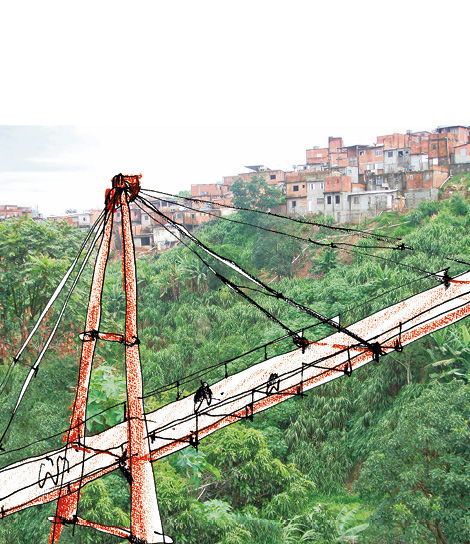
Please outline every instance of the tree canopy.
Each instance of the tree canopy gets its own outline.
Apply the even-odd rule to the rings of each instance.
[[[447,384],[433,383],[429,388],[413,387],[409,390],[405,389],[396,403],[395,409],[382,418],[372,443],[373,451],[361,471],[358,487],[363,495],[374,501],[377,506],[372,518],[372,523],[384,542],[424,542],[435,541],[441,544],[458,543],[465,544],[470,541],[470,387],[461,381],[453,381]]]
[[[234,206],[248,208],[252,208],[264,210],[268,209],[278,204],[282,201],[282,191],[276,187],[269,184],[262,175],[254,175],[247,181],[243,181],[240,177],[230,186],[234,196],[232,201]]]

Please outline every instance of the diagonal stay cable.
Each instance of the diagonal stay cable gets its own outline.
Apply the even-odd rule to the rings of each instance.
[[[314,240],[309,237],[307,238],[265,227],[216,214],[208,210],[195,208],[183,203],[178,204],[188,210],[194,211],[208,215],[220,220],[253,227],[264,231],[282,235],[290,238],[300,240],[298,241],[312,243],[321,246],[330,246],[330,244],[319,242]],[[364,249],[388,249],[395,250],[414,249],[402,244],[395,246],[386,246],[382,245],[370,246],[361,246],[354,244],[343,242],[335,242],[335,246],[345,246],[356,247]],[[161,198],[159,198],[160,201],[168,203],[173,203],[173,201]],[[140,192],[147,196],[152,197],[145,190]]]
[[[361,246],[344,242],[332,242],[326,243],[317,241],[310,238],[305,238],[277,231],[256,225],[218,216],[202,210],[196,210],[202,213],[208,213],[221,219],[251,226],[264,230],[291,237],[304,242],[308,242],[318,246],[341,250],[349,253],[378,259],[399,266],[418,271],[429,276],[435,276],[439,281],[438,273],[427,271],[415,266],[407,264],[374,254],[359,252],[339,246],[346,246],[361,249],[386,249],[403,251],[406,250],[414,250],[414,248],[401,243],[394,247],[378,246]],[[230,208],[257,212],[293,220],[295,219],[268,212],[263,212],[259,210],[252,210],[230,206],[223,206]],[[366,231],[361,231],[340,227],[335,228],[357,234]],[[319,223],[295,220],[303,224],[312,224],[317,226],[322,225]],[[208,202],[198,199],[189,199],[189,197],[177,197],[188,200],[194,200],[207,203]],[[160,198],[162,202],[170,202],[170,201]],[[167,217],[166,219],[174,224],[175,222]],[[180,205],[186,208],[193,209],[183,204]],[[160,193],[172,196],[168,193]],[[212,201],[212,204],[219,204]],[[321,226],[329,227],[326,224]],[[401,238],[394,238],[399,241]],[[158,210],[154,206],[153,209]]]
[[[97,240],[100,236],[104,219],[104,212],[90,230],[87,240],[91,237],[92,233],[96,230],[93,240],[88,249],[75,278],[72,285],[69,290],[53,328],[48,337],[42,349],[35,362],[28,373],[18,397],[16,404],[12,412],[8,423],[0,439],[0,449],[2,449],[2,443],[10,427],[12,422],[27,389],[33,377],[37,375],[38,368],[56,332],[71,296],[95,246]],[[74,266],[76,265],[84,246],[82,245],[78,256],[74,261]],[[60,283],[63,288],[63,279]],[[67,273],[67,278],[71,275]],[[48,303],[49,307],[53,304]],[[56,296],[53,302],[58,297]]]
[[[221,281],[231,289],[244,298],[258,309],[271,320],[277,324],[286,331],[288,335],[294,339],[300,338],[297,333],[285,325],[272,314],[241,290],[241,287],[235,284],[218,272],[195,250],[188,244],[182,240],[179,240],[181,243],[197,256],[210,271]],[[176,237],[167,226],[163,224],[163,228]],[[270,294],[262,291],[258,291],[268,295]]]
[[[104,212],[102,212],[90,229],[81,246],[76,257],[54,292],[24,343],[14,357],[7,374],[0,387],[0,394],[2,393],[9,379],[13,369],[19,361],[21,355],[33,337],[45,316],[62,290],[68,278],[73,271],[82,253],[98,224],[103,220]]]
[[[342,346],[339,350],[314,360],[309,363],[304,363],[299,367],[280,373],[277,377],[282,378],[291,377],[302,372],[302,368],[309,367],[315,367],[326,371],[330,371],[334,370],[343,363],[325,369],[317,366],[320,363],[331,359],[339,354],[348,352],[348,346]],[[372,338],[375,339],[388,333],[393,333],[383,342],[387,343],[400,336],[400,328],[396,325],[380,332]],[[169,422],[164,423],[163,425],[151,432],[157,432],[171,428],[177,423],[183,422],[188,420],[195,416],[195,414],[191,414],[178,419],[173,419]],[[229,401],[243,396],[249,393],[251,389],[234,394],[223,400],[221,404],[216,406],[222,406]],[[424,308],[424,310],[410,317],[402,322],[403,328],[406,324],[414,322],[417,317],[425,315],[429,310]],[[428,317],[419,323],[422,325],[435,318],[447,314],[447,310],[443,309],[439,314]],[[451,298],[454,300],[470,294],[470,290]],[[437,304],[434,308],[445,306],[450,301],[446,300]],[[455,309],[463,308],[470,303],[466,300]],[[382,346],[393,350],[396,348],[391,345],[386,346]],[[359,354],[350,357],[353,359],[359,356]],[[404,329],[404,333],[413,328],[409,329]],[[386,356],[386,353],[381,354]]]
[[[299,219],[282,215],[277,213],[231,205],[223,204],[193,197],[183,197],[166,192],[149,189],[143,189],[143,191],[159,194],[179,199],[213,205],[224,208],[227,208],[242,211],[246,211],[275,217],[307,225],[311,225],[344,232],[348,232],[363,237],[372,237],[382,241],[390,242],[393,240],[400,241],[402,238],[382,235],[352,228],[329,225],[304,219]]]
[[[290,337],[286,335],[274,339],[264,344],[255,347],[239,355],[227,360],[211,365],[200,370],[184,376],[170,383],[145,393],[143,399],[155,394],[179,387],[180,387],[194,379],[199,377],[203,377],[210,372],[216,369],[224,367],[228,364],[269,346],[280,342]],[[364,303],[346,308],[342,313],[346,313],[367,306],[371,302],[384,296],[391,293],[422,281],[428,278],[428,275],[419,277],[404,284],[399,285],[369,299]],[[305,326],[297,331],[298,335],[321,325],[322,323]]]
[[[77,263],[84,248],[88,242],[97,226],[104,218],[104,212],[102,212],[90,230],[82,244],[77,255],[69,268],[46,305],[44,309],[30,333],[18,352],[13,359],[18,360],[24,350],[29,343],[48,311],[59,295],[69,277],[73,271]]]
[[[340,353],[345,351],[345,348],[339,352],[333,353],[319,359],[314,360],[309,363],[304,363],[298,368],[290,370],[279,375],[279,378],[285,378],[293,376],[301,372],[302,368],[311,366],[315,367],[319,363],[329,359]],[[211,415],[208,411],[225,405],[230,401],[236,399],[240,399],[244,396],[252,394],[252,388],[235,394],[226,399],[216,406],[204,410],[203,415]],[[181,423],[198,416],[194,413],[179,419],[170,422],[153,430],[150,434],[157,438],[156,434],[165,430],[177,423]],[[108,450],[92,450],[94,455],[102,454],[103,453],[110,454],[119,459],[119,456],[114,454]],[[338,369],[339,365],[336,365],[329,368],[317,367],[321,370],[320,374],[327,372],[333,371]],[[35,480],[33,483],[21,488],[17,488],[12,494],[16,493],[22,490],[37,484]],[[66,471],[69,472],[71,468],[81,465],[81,463],[77,463],[66,470],[64,467],[59,474],[65,474]],[[157,437],[163,439],[184,441],[184,440],[177,438]],[[118,462],[110,464],[115,467],[118,468]],[[414,315],[413,317],[403,323],[406,323],[416,318]],[[396,329],[396,326],[388,331],[383,332],[390,332]],[[112,448],[115,449],[122,447],[122,444]],[[219,415],[213,414],[217,417],[221,417],[223,415]],[[468,302],[464,302],[463,305],[468,305]],[[223,414],[225,416],[231,414]],[[393,338],[394,336],[389,337]]]
[[[355,255],[374,258],[382,261],[413,270],[423,274],[429,278],[433,277],[434,278],[441,282],[440,271],[436,272],[427,271],[423,269],[416,266],[393,260],[383,256],[374,254],[366,253],[351,249],[342,248],[338,248],[339,250]],[[325,244],[331,247],[334,247],[329,244]]]
[[[320,321],[331,326],[340,332],[347,334],[362,345],[366,346],[372,350],[377,348],[368,342],[346,328],[341,326],[336,320],[328,318],[313,310],[300,304],[272,288],[250,274],[237,264],[229,259],[224,258],[204,244],[188,231],[186,227],[176,222],[171,220],[166,216],[157,208],[142,197],[138,197],[139,201],[143,202],[145,205],[167,222],[173,225],[178,231],[186,236],[202,249],[222,263],[228,266],[277,298],[285,302],[303,312],[314,317]]]
[[[335,227],[324,224],[303,220],[293,218],[270,212],[221,204],[216,202],[190,197],[181,197],[167,193],[147,189],[142,192],[153,192],[166,195],[184,200],[204,203],[231,209],[249,211],[295,221],[304,225],[309,224],[348,232],[352,235],[360,235],[361,237],[372,236],[380,240],[385,241],[392,242],[392,240],[401,241],[399,237],[387,237],[365,231],[343,227]],[[295,236],[265,228],[260,226],[242,222],[237,220],[222,217],[202,209],[195,209],[198,212],[214,216],[220,219],[248,225],[257,228],[285,235],[323,247],[327,247],[340,250],[349,251],[344,247],[352,247],[360,249],[386,249],[403,251],[406,250],[415,250],[419,253],[425,253],[437,256],[440,256],[438,252],[427,251],[408,246],[402,243],[392,247],[382,246],[364,246],[343,242],[321,242],[308,238],[308,239]],[[433,276],[439,279],[438,274],[423,270],[415,266],[396,261],[372,254],[364,253],[356,253],[359,255],[375,258],[400,266],[419,271],[429,276]],[[441,256],[447,260],[464,264],[468,264],[466,262],[454,259],[449,256]],[[165,200],[164,198],[158,197],[159,201],[170,203],[176,203],[173,201]],[[194,209],[179,202],[177,204],[189,209]],[[355,254],[351,249],[348,253]]]

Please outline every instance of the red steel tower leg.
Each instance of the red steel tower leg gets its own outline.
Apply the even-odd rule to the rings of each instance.
[[[129,428],[129,450],[128,454],[130,470],[133,481],[131,488],[131,534],[147,543],[172,542],[169,538],[164,536],[157,502],[154,478],[151,461],[142,397],[143,391],[137,325],[137,289],[134,244],[132,235],[130,215],[127,192],[122,192],[121,198],[123,251],[124,255],[124,271],[126,298],[126,325],[125,329],[126,363]]]
[[[82,346],[79,373],[79,382],[77,388],[75,401],[73,406],[69,432],[67,438],[67,448],[83,443],[85,434],[86,409],[92,365],[97,338],[92,331],[98,331],[101,317],[101,300],[105,271],[108,257],[113,224],[113,211],[108,209],[105,224],[104,232],[94,269],[93,278],[86,320],[86,327]],[[56,516],[51,529],[49,543],[54,544],[58,542],[63,526],[59,519],[71,520],[76,515],[80,491],[76,491],[71,494],[66,494],[62,489],[57,504]]]

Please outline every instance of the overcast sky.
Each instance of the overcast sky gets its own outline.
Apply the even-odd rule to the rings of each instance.
[[[243,165],[258,164],[289,170],[295,164],[305,164],[305,150],[315,145],[326,146],[328,135],[343,136],[346,144],[373,144],[378,134],[435,128],[447,124],[470,124],[468,53],[469,1],[453,0],[441,3],[417,0],[383,2],[359,0],[334,2],[257,0],[232,2],[216,1],[85,1],[75,4],[45,0],[41,2],[11,2],[1,7],[0,164],[0,203],[37,206],[43,214],[62,213],[68,208],[86,209],[100,207],[111,177],[117,173],[143,173],[142,186],[173,192],[189,188],[192,183],[215,182],[244,170]]]

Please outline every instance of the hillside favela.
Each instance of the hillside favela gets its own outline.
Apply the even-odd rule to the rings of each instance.
[[[346,142],[338,134],[305,150],[305,162],[287,171],[259,164],[244,165],[216,181],[189,185],[176,195],[147,185],[137,171],[114,175],[107,186],[101,210],[68,210],[64,215],[49,217],[18,202],[0,202],[0,544],[196,544],[470,544],[470,127],[454,125],[377,136],[369,145]]]
[[[234,212],[230,207],[234,195],[232,187],[236,181],[263,180],[282,191],[282,198],[276,208],[278,212],[291,216],[303,216],[314,214],[333,217],[334,222],[340,224],[357,224],[386,210],[402,210],[416,208],[420,202],[436,200],[450,178],[470,171],[470,145],[469,126],[440,126],[432,131],[406,132],[377,136],[375,144],[366,145],[346,145],[342,137],[329,137],[327,147],[316,146],[306,150],[306,162],[302,165],[296,165],[288,172],[263,165],[245,166],[247,172],[224,176],[220,182],[193,185],[179,195],[197,199],[184,208],[170,196],[165,199],[152,199],[153,204],[169,217],[183,224],[190,230],[218,215],[226,215]],[[174,245],[177,232],[169,233],[158,221],[133,204],[132,215],[134,235],[137,247],[165,249]],[[81,228],[90,228],[102,210],[90,210],[47,218],[59,221],[64,221]],[[0,203],[0,220],[27,215],[39,220],[43,219],[40,211],[18,205]]]

